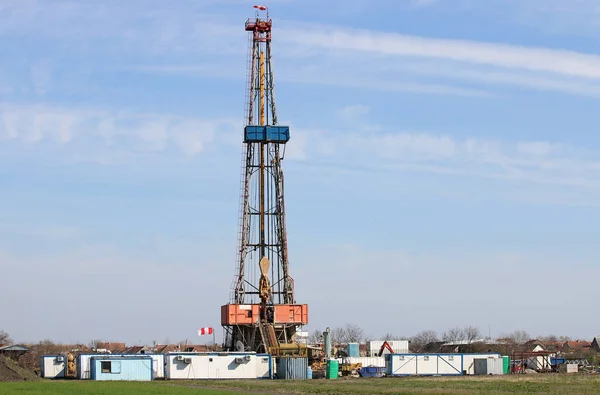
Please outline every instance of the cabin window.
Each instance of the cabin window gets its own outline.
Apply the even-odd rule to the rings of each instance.
[[[101,361],[100,364],[101,364],[100,368],[102,373],[108,373],[117,374],[121,372],[121,365],[120,361]]]

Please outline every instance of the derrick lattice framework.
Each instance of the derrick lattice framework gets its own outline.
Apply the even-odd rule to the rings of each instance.
[[[298,326],[307,323],[307,305],[296,305],[293,280],[290,276],[286,233],[283,172],[281,166],[285,145],[290,139],[289,127],[278,124],[271,48],[272,22],[268,15],[262,19],[257,12],[256,18],[246,20],[245,28],[249,33],[249,54],[246,112],[246,125],[244,129],[244,161],[238,256],[236,264],[236,273],[232,286],[232,299],[228,305],[222,306],[222,324],[226,331],[225,345],[228,349],[265,352],[272,352],[285,348],[285,344],[291,343]]]

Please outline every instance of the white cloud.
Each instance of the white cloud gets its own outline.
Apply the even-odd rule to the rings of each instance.
[[[375,31],[350,29],[337,26],[309,24],[292,21],[277,20],[275,58],[277,81],[445,95],[491,96],[490,86],[510,86],[600,97],[600,56],[571,51],[472,41],[429,38]],[[5,12],[0,14],[0,33],[26,35],[43,38],[54,37],[54,44],[64,46],[66,53],[77,56],[107,56],[115,60],[110,67],[169,73],[189,73],[230,78],[243,78],[242,66],[247,44],[240,23],[232,23],[231,17],[208,3],[185,2],[176,8],[166,7],[159,2],[144,3],[133,1],[126,4],[62,1],[51,7],[42,2],[31,1],[27,4],[13,1],[5,4]],[[51,82],[53,59],[46,59],[35,64],[32,71],[33,84],[39,93],[44,93]],[[137,66],[126,61],[133,52],[137,55]]]
[[[600,97],[600,56],[566,50],[473,41],[418,37],[371,30],[348,29],[338,26],[299,23],[294,21],[281,21],[276,33],[279,44],[274,49],[274,58],[277,74],[277,81],[310,84],[364,88],[386,91],[400,91],[447,95],[492,96],[491,86],[507,86],[546,91]],[[191,63],[141,64],[134,68],[146,72],[196,74],[229,78],[241,73],[225,58],[214,58],[214,62],[223,62],[219,67]],[[242,61],[241,48],[235,58],[238,63]],[[230,36],[227,40],[240,40]]]
[[[594,96],[600,96],[600,56],[567,50],[462,40],[420,37],[372,30],[350,29],[337,26],[299,23],[287,20],[278,32],[278,39],[286,43],[281,50],[281,57],[304,56],[304,63],[312,64],[312,73],[326,79],[333,76],[332,81],[342,78],[349,81],[367,81],[372,84],[381,83],[381,89],[394,84],[435,84],[455,89],[475,89],[471,84],[504,85]],[[294,48],[288,52],[287,48]]]
[[[208,143],[215,141],[216,136],[220,136],[218,141],[229,145],[229,137],[239,125],[235,122],[228,119],[211,119],[189,118],[168,114],[152,114],[120,112],[112,110],[59,107],[49,106],[18,106],[5,104],[0,107],[0,140],[18,141],[28,143],[36,143],[47,142],[62,145],[69,143],[77,143],[107,147],[112,146],[127,150],[163,151],[172,144],[188,155],[200,154]]]
[[[428,38],[375,31],[342,28],[327,26],[313,26],[302,30],[283,28],[285,33],[281,39],[287,42],[329,49],[339,49],[356,52],[441,59],[513,69],[520,69],[554,73],[564,75],[596,79],[600,79],[600,56],[580,53],[573,51],[490,43],[484,43],[472,41]],[[301,36],[300,31],[305,32]]]
[[[311,145],[305,147],[302,157],[310,161],[333,163],[342,166],[346,165],[363,166],[381,171],[399,172],[404,171],[471,176],[497,179],[600,189],[600,153],[587,151],[557,143],[544,141],[520,141],[512,142],[471,138],[459,139],[444,135],[416,132],[391,132],[369,133],[345,130],[311,130],[295,129],[295,134],[312,141]],[[320,148],[327,147],[326,151]]]
[[[370,108],[367,106],[359,104],[354,105],[349,105],[345,107],[340,110],[340,114],[343,121],[347,123],[352,124],[363,119],[370,112]]]
[[[462,175],[600,189],[600,153],[551,141],[506,141],[479,139],[474,137],[460,139],[447,135],[417,131],[391,131],[387,129],[364,127],[370,123],[358,121],[340,130],[331,129],[323,130],[293,126],[292,140],[286,150],[287,159],[313,163],[326,163],[367,167],[379,171],[404,171]],[[209,146],[213,152],[231,154],[240,150],[239,122],[228,119],[204,119],[188,118],[165,114],[150,114],[119,112],[110,110],[33,106],[29,107],[4,105],[0,109],[0,137],[7,142],[31,144],[49,143],[60,148],[44,151],[58,160],[76,155],[83,161],[93,160],[106,161],[139,152],[165,151],[173,148],[188,156],[201,155]],[[343,108],[342,113],[364,116],[366,109],[358,104]]]

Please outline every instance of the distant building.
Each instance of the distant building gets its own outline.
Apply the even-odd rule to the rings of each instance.
[[[579,341],[569,341],[565,342],[561,350],[564,353],[585,353],[590,351],[592,343],[591,342],[583,341],[577,340]]]
[[[595,336],[590,346],[591,349],[597,352],[600,352],[600,336]]]
[[[13,345],[9,345],[1,347],[0,348],[0,355],[2,355],[13,358],[17,358],[21,356],[30,351],[31,351],[31,349],[23,345],[19,345],[15,344]]]

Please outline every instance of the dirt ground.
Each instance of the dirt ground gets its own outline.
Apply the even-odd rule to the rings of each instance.
[[[35,381],[40,380],[38,376],[33,372],[20,366],[12,360],[3,356],[0,356],[0,382],[28,381]]]

